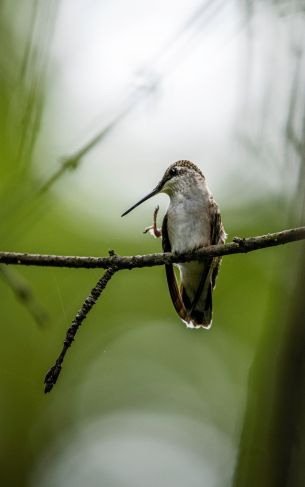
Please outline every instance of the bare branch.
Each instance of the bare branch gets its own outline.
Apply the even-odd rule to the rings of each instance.
[[[169,253],[160,253],[132,256],[119,256],[113,250],[109,251],[109,257],[95,257],[69,256],[49,255],[9,252],[0,252],[0,264],[34,265],[34,266],[80,268],[103,268],[107,270],[85,300],[73,321],[66,334],[62,350],[54,364],[45,377],[45,392],[50,392],[58,379],[64,358],[73,341],[78,329],[102,293],[114,273],[120,270],[157,266],[172,263],[187,262],[195,260],[199,261],[213,257],[244,253],[305,239],[305,226],[275,233],[247,238],[236,237],[230,243],[205,247],[189,252],[179,254]]]
[[[61,371],[63,361],[66,354],[71,345],[78,330],[89,312],[95,304],[111,278],[117,270],[117,268],[113,266],[108,268],[107,270],[94,287],[78,312],[66,334],[62,350],[55,363],[47,373],[45,379],[45,393],[50,392],[57,381],[58,378]]]
[[[300,240],[305,240],[305,226],[274,233],[247,238],[241,238],[235,237],[232,242],[226,244],[203,247],[199,249],[179,254],[167,253],[159,253],[131,256],[123,256],[115,255],[108,257],[78,256],[67,256],[9,252],[0,252],[0,264],[9,264],[33,266],[55,267],[78,268],[102,268],[107,269],[114,266],[118,269],[128,269],[158,266],[171,263],[188,262],[195,260],[200,261],[210,257],[223,256],[231,254],[235,254],[246,253],[269,247],[281,245]]]

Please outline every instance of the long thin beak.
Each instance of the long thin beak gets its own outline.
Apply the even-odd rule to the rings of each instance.
[[[126,215],[138,206],[155,195],[159,193],[160,189],[159,184],[155,189],[139,201],[134,205],[131,207],[120,216],[122,217]]]

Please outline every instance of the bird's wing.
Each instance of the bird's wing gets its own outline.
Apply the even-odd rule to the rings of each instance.
[[[172,264],[166,264],[165,267],[168,286],[171,298],[176,311],[182,320],[185,320],[187,315],[186,309],[182,300],[178,285],[173,266]],[[162,228],[162,246],[164,252],[171,252],[171,246],[168,235],[167,226],[167,213],[163,219]]]
[[[211,204],[211,245],[224,244],[227,236],[225,232],[224,227],[222,223],[220,212],[218,206],[214,200]],[[213,259],[212,285],[212,289],[215,287],[216,279],[221,261],[221,257],[217,257]]]

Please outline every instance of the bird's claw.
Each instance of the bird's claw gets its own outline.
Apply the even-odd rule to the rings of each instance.
[[[154,211],[153,218],[153,225],[150,226],[145,228],[143,232],[144,234],[148,233],[156,238],[160,238],[162,234],[161,229],[158,229],[157,226],[157,215],[159,210],[159,206],[157,206]]]

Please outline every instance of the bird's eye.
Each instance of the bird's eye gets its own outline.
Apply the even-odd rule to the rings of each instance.
[[[170,176],[175,176],[179,173],[178,172],[177,168],[173,167],[174,168],[171,168],[169,172],[170,174]]]

